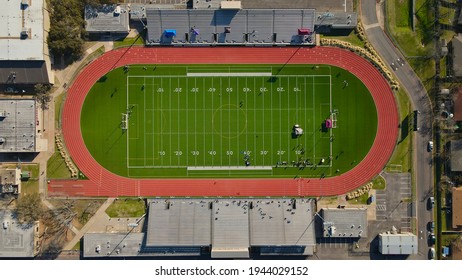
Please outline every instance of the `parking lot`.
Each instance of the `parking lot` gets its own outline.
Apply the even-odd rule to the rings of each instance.
[[[407,173],[386,174],[385,172],[384,176],[387,181],[387,190],[377,190],[376,195],[376,217],[377,222],[392,222],[396,228],[402,231],[411,231],[412,204],[408,203],[411,198],[411,175]]]

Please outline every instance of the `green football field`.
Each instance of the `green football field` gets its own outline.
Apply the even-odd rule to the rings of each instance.
[[[159,177],[308,177],[334,176],[347,171],[360,162],[372,145],[377,129],[377,113],[371,96],[363,84],[353,75],[342,69],[329,66],[295,65],[133,65],[126,68],[116,69],[101,78],[93,87],[86,99],[82,110],[81,129],[87,147],[97,161],[110,171],[123,176],[152,178]],[[295,125],[303,130],[300,135],[295,134]]]

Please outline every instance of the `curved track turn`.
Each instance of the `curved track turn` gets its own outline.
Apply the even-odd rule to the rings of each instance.
[[[48,185],[48,195],[73,197],[82,196],[107,196],[111,197],[126,196],[329,196],[341,194],[351,191],[368,182],[382,170],[391,156],[397,141],[399,119],[396,101],[387,82],[377,69],[365,59],[349,51],[330,47],[301,48],[289,47],[267,47],[173,48],[150,48],[135,47],[128,49],[119,49],[108,52],[87,66],[79,75],[68,91],[62,114],[62,130],[65,143],[70,155],[80,170],[87,176],[89,180],[51,180]],[[363,160],[353,169],[338,176],[328,178],[268,179],[144,179],[126,178],[112,173],[102,167],[92,156],[86,147],[80,129],[80,114],[86,95],[99,78],[115,68],[131,64],[327,64],[344,68],[358,77],[369,90],[377,107],[378,119],[378,130],[372,148]]]

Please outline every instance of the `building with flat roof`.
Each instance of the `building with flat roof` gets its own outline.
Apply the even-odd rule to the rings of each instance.
[[[35,100],[31,99],[0,99],[0,153],[33,152],[37,152],[36,145],[36,107]]]
[[[17,195],[20,193],[21,181],[21,169],[18,168],[14,169],[8,168],[10,169],[0,169],[0,196],[6,195]]]
[[[0,9],[0,26],[3,26],[0,30],[0,60],[44,60],[44,29],[43,0],[26,1],[28,5],[22,4],[22,0],[9,0],[7,1],[2,1],[2,9]]]
[[[252,201],[252,209],[250,217],[250,222],[251,226],[250,233],[251,245],[259,251],[260,255],[313,255],[315,250],[314,217],[315,212],[313,199],[260,199]]]
[[[37,255],[39,249],[38,230],[38,222],[30,225],[20,224],[13,213],[7,210],[0,210],[0,258],[32,258]]]
[[[211,218],[210,201],[202,200],[179,199],[169,200],[156,199],[148,201],[149,214],[148,215],[148,224],[146,236],[146,242],[144,250],[153,253],[176,255],[200,255],[203,247],[210,247],[211,241]]]
[[[301,9],[314,8],[319,11],[344,12],[353,12],[353,0],[313,0],[292,0],[288,1],[274,0],[240,0],[244,9],[260,9],[264,8],[281,9],[286,9],[290,8],[295,9]],[[200,0],[205,2],[206,0]]]
[[[452,172],[462,172],[462,140],[454,140],[450,141],[450,167]]]
[[[149,199],[146,232],[138,233],[131,237],[132,233],[89,233],[84,236],[84,258],[119,257],[136,257],[209,256],[213,258],[251,258],[251,253],[261,255],[312,255],[315,250],[314,216],[315,211],[313,200],[309,199],[158,199]]]
[[[134,257],[140,255],[140,254],[145,233],[132,233],[128,234],[116,233],[86,233],[83,239],[83,255],[89,258],[96,257]]]
[[[418,240],[417,236],[411,233],[405,233],[388,232],[379,234],[379,252],[384,255],[403,255],[418,254]]]
[[[453,73],[455,77],[462,77],[462,34],[458,34],[458,35],[453,37],[451,41],[452,55],[452,67]]]
[[[452,227],[454,228],[458,228],[462,227],[462,187],[457,187],[459,188],[452,188]]]
[[[97,7],[93,7],[88,5],[85,8],[85,14],[86,30],[90,36],[95,35],[100,36],[104,36],[123,37],[127,36],[130,30],[129,21],[129,13],[128,9],[126,5],[102,5]]]
[[[325,32],[329,32],[332,30],[336,30],[345,29],[350,30],[356,27],[358,19],[357,18],[357,13],[353,12],[316,12],[315,29],[319,34],[320,32],[319,28],[323,28]]]
[[[368,225],[367,216],[367,208],[321,208],[321,215],[323,219],[323,237],[332,238],[356,238],[367,237],[367,229]]]
[[[44,0],[9,0],[2,2],[3,6],[0,10],[0,43],[0,90],[14,92],[20,90],[25,87],[30,87],[38,83],[48,84],[51,83],[49,71],[50,66],[44,25],[44,16],[45,12],[43,8]]]

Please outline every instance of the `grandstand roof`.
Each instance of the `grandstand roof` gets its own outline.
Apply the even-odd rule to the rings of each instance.
[[[28,225],[20,224],[13,213],[9,211],[5,210],[0,210],[0,258],[31,258],[35,256],[34,247],[34,235],[35,227],[32,225]],[[8,222],[8,228],[6,229],[3,228],[3,222]]]
[[[323,226],[323,236],[326,237],[337,238],[335,237],[348,238],[352,238],[367,237],[367,208],[344,208],[340,209],[336,208],[328,209],[330,208],[322,208]]]
[[[215,200],[212,206],[212,258],[248,258],[249,256],[250,239],[249,234],[249,203],[245,200]]]
[[[102,5],[98,7],[92,7],[88,5],[85,8],[86,31],[92,33],[107,32],[120,33],[124,33],[128,34],[130,29],[129,24],[129,15],[128,10],[126,5]]]
[[[250,219],[251,229],[250,233],[252,246],[305,246],[305,254],[313,254],[315,243],[315,233],[313,201],[309,199],[261,199],[252,201],[252,209]]]
[[[35,101],[32,99],[0,99],[0,119],[0,137],[2,140],[0,143],[0,152],[36,152],[36,118]]]
[[[0,10],[0,35],[0,60],[44,60],[44,20],[42,8],[43,6],[43,0],[37,0],[29,1],[29,5],[22,5],[20,0],[11,0],[7,1],[2,1],[2,7]]]
[[[149,213],[148,218],[148,226],[146,240],[146,246],[210,246],[211,242],[211,220],[210,201],[202,200],[174,199],[176,200],[156,200],[148,200]]]
[[[315,13],[314,9],[306,9],[302,10],[296,9],[275,10],[267,9],[237,10],[164,10],[151,8],[146,10],[148,34],[146,40],[148,45],[163,44],[272,44],[314,44],[314,40],[309,40],[312,36],[298,36],[298,28],[304,28],[314,30]],[[165,30],[176,30],[177,36],[165,36]]]
[[[353,0],[321,0],[292,0],[288,1],[278,0],[240,0],[244,9],[262,9],[266,8],[275,9],[308,9],[313,8],[319,11],[340,11],[349,12],[353,11]]]

